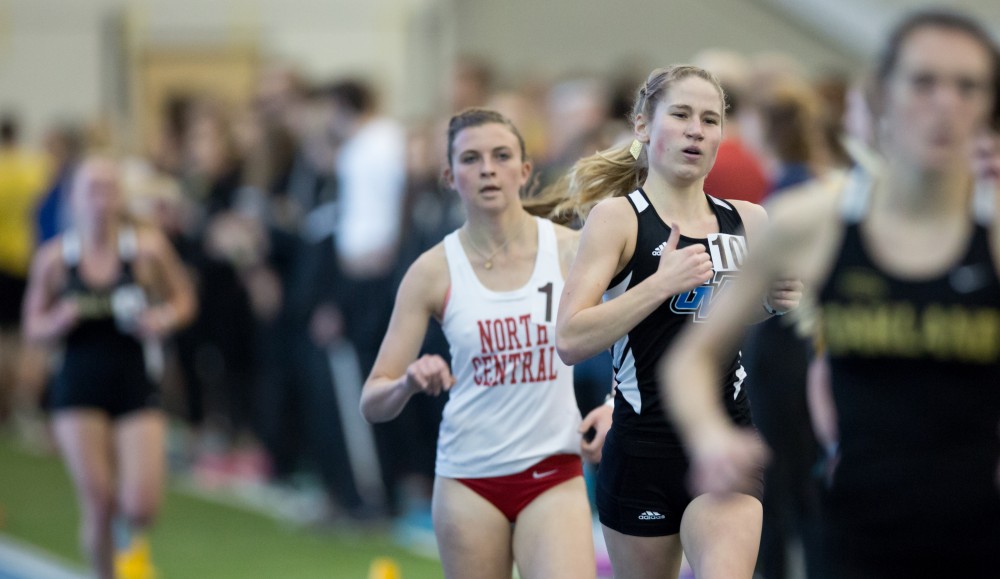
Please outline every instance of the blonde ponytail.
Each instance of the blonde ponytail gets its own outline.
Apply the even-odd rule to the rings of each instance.
[[[638,160],[633,157],[627,144],[601,151],[577,161],[566,174],[535,197],[525,200],[524,205],[529,212],[538,215],[544,215],[556,222],[565,224],[585,221],[591,210],[596,204],[605,199],[627,195],[642,185],[647,175],[645,146]]]

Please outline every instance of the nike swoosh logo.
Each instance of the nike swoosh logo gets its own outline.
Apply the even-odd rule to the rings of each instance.
[[[542,473],[535,471],[532,473],[533,479],[539,479],[547,477],[557,472],[559,469],[555,469],[548,471]]]

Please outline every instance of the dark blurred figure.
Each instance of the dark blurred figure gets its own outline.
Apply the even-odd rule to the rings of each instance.
[[[704,192],[719,198],[745,200],[759,204],[769,192],[770,185],[759,160],[742,138],[739,116],[745,93],[749,88],[751,63],[739,53],[722,50],[709,50],[695,56],[693,63],[713,73],[719,80],[726,95],[726,117],[723,128],[723,140],[719,148],[714,166],[705,181]]]
[[[196,104],[196,98],[188,94],[178,93],[169,96],[160,112],[159,129],[155,134],[155,140],[147,144],[149,158],[158,171],[180,178],[184,170],[185,140],[192,109]]]
[[[361,386],[372,366],[388,323],[394,297],[396,268],[400,251],[406,170],[406,137],[401,125],[380,113],[374,90],[359,80],[342,80],[322,90],[326,134],[335,148],[334,169],[337,193],[333,211],[321,213],[312,221],[332,222],[334,231],[330,236],[313,235],[311,264],[301,285],[309,294],[303,303],[308,314],[309,333],[315,345],[326,351],[350,463],[359,491],[369,505],[387,504],[394,511],[399,504],[399,485],[407,470],[408,436],[401,421],[374,427],[374,442],[370,438],[371,429],[354,411],[359,403]],[[372,463],[371,447],[377,450],[378,464]]]
[[[246,183],[251,190],[249,211],[257,217],[267,241],[259,262],[245,277],[258,321],[259,377],[257,416],[260,437],[272,461],[272,481],[296,490],[300,472],[318,474],[332,511],[313,514],[320,523],[345,513],[352,518],[367,518],[375,514],[360,494],[343,419],[344,407],[338,398],[326,342],[320,348],[310,334],[310,318],[332,276],[337,277],[331,235],[335,228],[336,183],[332,169],[336,150],[326,131],[330,116],[323,92],[307,88],[293,70],[278,66],[261,74],[253,114],[255,140],[251,138]]]
[[[183,175],[186,193],[200,203],[208,220],[221,212],[235,207],[242,182],[243,163],[240,157],[230,118],[219,103],[204,101],[191,107],[184,131],[184,168]]]
[[[255,327],[250,297],[240,275],[240,271],[255,264],[262,241],[255,227],[245,219],[233,214],[242,184],[242,165],[228,118],[218,104],[198,102],[189,106],[183,129],[181,180],[185,199],[196,208],[196,216],[182,236],[173,239],[182,258],[192,271],[201,308],[195,323],[177,335],[177,347],[187,391],[188,417],[194,426],[201,430],[213,451],[221,449],[252,428],[253,378],[256,372]]]
[[[47,188],[40,197],[35,208],[35,248],[71,227],[69,200],[69,190],[75,170],[83,155],[85,143],[84,132],[71,124],[63,124],[48,130],[43,139],[45,151],[49,158],[50,167]],[[19,354],[18,380],[13,399],[15,425],[23,442],[39,448],[46,448],[49,442],[40,411],[45,387],[49,377],[48,359],[50,355],[49,348],[36,344],[24,344]]]
[[[835,167],[848,167],[852,161],[843,143],[844,126],[843,121],[847,106],[848,93],[851,89],[850,79],[845,74],[833,73],[824,76],[814,83],[814,88],[821,100],[824,113],[822,119],[822,128],[823,140],[829,153],[828,165]]]
[[[757,571],[765,579],[781,579],[797,575],[789,566],[790,547],[801,545],[808,565],[815,562],[818,537],[816,523],[819,487],[811,472],[822,454],[809,418],[806,377],[810,354],[810,342],[798,334],[794,325],[795,315],[771,318],[749,329],[743,347],[743,361],[751,386],[748,391],[754,412],[754,423],[773,451],[773,459],[765,473],[764,516]],[[804,81],[781,78],[757,86],[740,112],[740,124],[745,141],[762,161],[773,185],[767,197],[794,193],[792,189],[826,174],[828,159],[823,120],[825,112],[819,95]]]
[[[12,114],[0,114],[0,423],[5,422],[10,412],[11,395],[20,381],[22,341],[20,329],[22,302],[26,288],[29,266],[35,242],[35,229],[34,208],[47,183],[49,173],[47,164],[43,156],[22,146],[19,119]]]
[[[484,106],[492,95],[494,82],[494,74],[491,66],[484,60],[471,56],[462,56],[457,59],[453,66],[452,79],[450,89],[450,109],[452,113],[471,107]]]
[[[803,80],[785,79],[757,87],[747,95],[747,101],[738,115],[744,142],[761,162],[770,185],[766,198],[813,179],[821,177],[831,168],[829,149],[825,135],[827,111],[818,93]]]
[[[571,78],[555,84],[550,88],[546,104],[547,124],[549,131],[546,142],[546,153],[543,161],[545,170],[558,172],[557,178],[580,158],[606,148],[611,144],[601,142],[601,133],[609,118],[610,92],[604,81],[592,78]],[[550,177],[545,180],[555,180]]]
[[[52,161],[52,176],[48,190],[41,199],[37,209],[37,245],[41,244],[67,229],[70,225],[68,198],[68,191],[73,173],[83,154],[84,136],[81,130],[74,126],[66,124],[55,127],[46,134],[44,140],[46,150]]]

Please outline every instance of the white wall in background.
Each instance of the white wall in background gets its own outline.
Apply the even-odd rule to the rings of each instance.
[[[442,93],[452,55],[473,54],[494,59],[501,76],[510,79],[529,74],[552,76],[581,72],[608,74],[632,63],[649,66],[687,60],[700,48],[719,46],[747,52],[781,50],[796,56],[815,74],[856,69],[875,48],[884,30],[903,9],[930,3],[923,0],[284,0],[0,0],[0,108],[14,107],[25,115],[29,134],[37,135],[45,125],[59,118],[95,118],[117,94],[112,44],[114,15],[131,14],[143,37],[158,43],[209,43],[254,37],[263,57],[295,61],[310,78],[321,80],[348,73],[361,73],[376,81],[387,93],[386,102],[393,111],[409,116],[433,109]],[[996,0],[943,0],[971,10],[1000,33],[1000,3]]]
[[[613,2],[605,0],[562,0],[558,1],[508,0],[501,2],[480,2],[476,0],[457,0],[457,46],[460,51],[495,59],[502,76],[509,77],[527,72],[547,75],[577,71],[613,71],[639,58],[648,67],[688,61],[698,50],[709,47],[724,47],[750,54],[761,51],[781,50],[792,54],[817,73],[854,68],[862,56],[804,26],[781,9],[756,0],[632,0]]]
[[[136,1],[118,0],[0,0],[0,108],[11,108],[23,114],[28,134],[35,137],[55,119],[92,119],[100,115],[108,102],[114,102],[116,74],[120,79],[119,63],[105,56],[119,34],[108,29],[108,22],[131,20],[140,37],[159,45],[215,45],[250,39],[259,47],[263,62],[270,59],[293,62],[311,79],[322,80],[345,74],[361,74],[373,80],[389,94],[388,105],[398,111],[431,106],[432,97],[416,98],[404,92],[409,46],[426,47],[427,42],[411,39],[410,21],[434,3],[420,0],[163,0]]]

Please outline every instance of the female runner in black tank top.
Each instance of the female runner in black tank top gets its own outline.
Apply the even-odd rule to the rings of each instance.
[[[34,341],[63,344],[64,361],[53,386],[51,402],[54,434],[77,490],[81,508],[81,540],[96,576],[109,579],[114,576],[111,524],[113,515],[120,512],[133,532],[148,528],[158,508],[165,476],[165,417],[159,408],[157,388],[147,371],[147,357],[161,339],[192,319],[195,309],[194,293],[187,275],[169,243],[158,231],[127,225],[123,218],[124,210],[117,167],[107,159],[90,159],[77,170],[71,194],[75,229],[42,245],[34,259],[25,304],[25,336]],[[133,535],[134,554],[144,555],[147,550],[143,536]]]
[[[703,184],[721,142],[725,97],[713,75],[697,67],[677,66],[653,71],[639,92],[633,111],[636,140],[633,147],[607,151],[576,163],[568,178],[570,200],[556,208],[556,212],[571,210],[586,219],[578,255],[566,281],[557,323],[557,350],[566,363],[575,363],[612,347],[618,390],[610,435],[606,407],[591,414],[583,426],[596,425],[595,447],[604,442],[597,489],[598,509],[616,578],[677,577],[683,549],[698,577],[751,577],[762,523],[758,490],[692,497],[685,488],[687,464],[659,398],[655,376],[656,361],[683,326],[712,317],[711,304],[734,280],[747,249],[746,242],[767,218],[759,206],[741,201],[726,202],[704,195]],[[749,416],[738,355],[723,362],[726,378],[718,381],[719,396],[727,401],[731,419],[748,426]],[[784,311],[798,303],[793,282],[787,294],[777,290],[770,303]],[[566,196],[558,185],[542,196],[542,202]],[[758,321],[769,316],[759,301],[754,309]]]
[[[973,140],[985,127],[996,98],[1000,58],[996,45],[975,21],[953,13],[925,12],[913,15],[895,29],[878,69],[884,162],[873,178],[864,170],[853,174],[839,196],[816,190],[775,202],[772,226],[744,271],[743,286],[720,304],[717,313],[737,316],[774,275],[796,274],[817,292],[821,307],[822,335],[827,347],[840,448],[822,519],[826,556],[821,573],[823,577],[995,577],[1000,567],[1000,497],[996,477],[1000,451],[997,429],[1000,419],[1000,236],[995,232],[998,212],[996,180],[977,179],[968,166]],[[665,361],[668,390],[677,392],[674,408],[704,489],[721,490],[737,485],[756,466],[746,459],[762,452],[757,440],[728,426],[711,394],[713,363],[739,340],[733,326],[709,323],[681,340]]]

